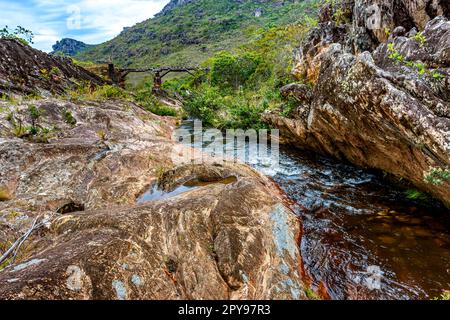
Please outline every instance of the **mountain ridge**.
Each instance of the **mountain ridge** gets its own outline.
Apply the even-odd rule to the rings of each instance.
[[[317,13],[319,0],[273,0],[261,1],[249,0],[245,1],[227,0],[172,0],[162,11],[153,18],[146,20],[131,27],[125,28],[123,32],[113,39],[83,51],[75,56],[77,60],[98,62],[106,60],[110,58],[117,64],[124,67],[136,67],[170,65],[200,64],[216,52],[224,50],[230,50],[248,42],[255,30],[263,28],[267,29],[273,26],[286,25],[301,20],[303,16]]]

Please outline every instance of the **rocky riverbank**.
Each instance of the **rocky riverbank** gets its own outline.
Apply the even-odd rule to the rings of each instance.
[[[409,181],[417,188],[431,194],[450,208],[449,168],[450,164],[450,21],[444,15],[448,15],[448,6],[433,1],[434,10],[425,10],[431,6],[431,1],[420,1],[420,6],[412,6],[411,1],[402,1],[400,6],[382,6],[382,1],[356,1],[343,1],[340,7],[329,5],[324,7],[321,14],[321,22],[317,28],[312,29],[296,53],[296,65],[294,73],[300,82],[283,88],[282,93],[286,96],[294,96],[298,102],[298,107],[290,117],[282,117],[276,112],[265,114],[265,120],[273,126],[280,128],[286,141],[300,148],[308,149],[344,160],[365,168],[379,169],[400,179]],[[369,28],[372,16],[367,14],[369,6],[379,5],[381,19],[378,26]]]
[[[19,98],[4,100],[0,106],[0,256],[5,255],[18,239],[25,239],[0,266],[0,299],[306,299],[299,244],[301,234],[301,222],[290,209],[282,194],[271,181],[244,165],[228,163],[178,166],[171,157],[180,147],[170,139],[177,122],[175,118],[155,116],[131,101],[106,99],[99,101],[70,101],[56,97],[33,100]],[[137,204],[137,199],[154,184],[163,183],[167,191],[191,180],[205,180],[209,183],[185,193],[163,200]],[[28,47],[24,52],[31,52],[31,57],[20,57],[30,64],[42,54]],[[2,55],[8,55],[9,41],[0,40]],[[47,81],[45,77],[32,84],[46,88]],[[0,70],[6,70],[5,60],[0,60]],[[213,182],[232,177],[227,184]],[[22,73],[24,80],[32,76]]]

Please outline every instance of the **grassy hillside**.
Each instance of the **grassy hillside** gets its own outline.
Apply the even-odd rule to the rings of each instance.
[[[178,6],[161,15],[138,24],[123,31],[118,37],[79,54],[76,59],[98,62],[107,60],[110,56],[115,63],[125,67],[136,67],[170,65],[194,65],[200,63],[219,51],[232,49],[251,41],[256,31],[262,28],[268,29],[274,26],[286,25],[301,20],[306,15],[313,15],[317,10],[319,0],[193,0],[193,2]]]

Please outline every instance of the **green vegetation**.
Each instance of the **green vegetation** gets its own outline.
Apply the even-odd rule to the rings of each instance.
[[[423,193],[418,190],[414,189],[409,189],[411,190],[406,190],[405,193],[406,198],[410,200],[415,200],[424,201],[428,200],[428,197]]]
[[[308,299],[313,300],[321,300],[321,299],[316,292],[315,292],[311,289],[310,288],[306,288],[305,291],[305,293]]]
[[[442,300],[446,301],[450,300],[450,291],[444,291],[440,296],[433,299],[434,300]]]
[[[197,0],[191,3],[179,6],[163,15],[145,21],[125,30],[117,37],[105,43],[90,48],[74,57],[78,60],[98,62],[108,61],[110,57],[118,65],[125,67],[153,67],[169,65],[195,65],[200,64],[216,53],[225,50],[232,50],[243,44],[253,41],[255,36],[254,30],[271,28],[275,26],[283,26],[300,21],[306,16],[316,16],[321,0],[287,1],[281,6],[278,0],[258,1],[198,0]],[[145,75],[130,75],[133,84],[137,84]],[[259,18],[256,14],[258,9],[262,9],[262,14]]]
[[[422,32],[417,32],[413,37],[414,40],[418,42],[421,48],[425,45],[426,41],[426,39],[423,34]]]
[[[77,122],[70,110],[66,109],[65,108],[62,112],[62,116],[63,116],[65,122],[70,125],[75,126]]]
[[[116,86],[109,85],[101,86],[92,86],[87,83],[79,84],[76,89],[68,92],[66,97],[71,100],[80,101],[104,101],[112,99],[130,99],[129,93],[122,89]]]
[[[14,39],[19,41],[26,45],[33,44],[34,35],[32,31],[26,29],[20,26],[18,26],[14,29],[10,29],[7,25],[2,29],[0,29],[0,38],[5,39]]]
[[[431,70],[426,67],[425,64],[420,61],[407,61],[406,57],[405,57],[395,48],[394,43],[389,43],[388,46],[389,58],[394,61],[398,64],[403,64],[409,68],[413,69],[417,72],[419,76],[427,76],[434,80],[440,80],[445,77],[439,71],[435,70]]]
[[[135,101],[145,109],[157,115],[162,116],[170,116],[174,117],[178,115],[178,112],[173,108],[163,104],[159,102],[157,98],[155,98],[152,92],[152,84],[148,83],[144,83],[142,88],[138,90],[135,97],[134,96]]]
[[[162,86],[167,90],[181,93],[185,99],[185,109],[188,114],[202,120],[205,126],[221,128],[247,128],[261,129],[266,127],[261,120],[261,114],[267,110],[280,110],[287,114],[291,112],[295,105],[294,101],[287,101],[282,98],[279,92],[282,86],[294,81],[291,75],[291,70],[293,66],[292,50],[301,40],[310,26],[311,18],[306,22],[280,27],[253,30],[253,41],[232,51],[223,51],[216,54],[202,65],[202,70],[198,71],[195,76],[169,80]]]
[[[438,186],[440,186],[450,181],[450,171],[446,169],[438,168],[430,168],[430,170],[424,174],[424,178],[425,182]]]

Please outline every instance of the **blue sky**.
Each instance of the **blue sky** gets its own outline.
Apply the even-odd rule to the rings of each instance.
[[[124,28],[135,24],[151,17],[160,11],[170,0],[0,0],[0,28],[6,25],[13,27],[19,25],[31,30],[35,33],[34,47],[47,52],[51,51],[51,46],[58,40],[65,38],[73,38],[89,44],[97,44],[110,39],[119,34]]]

